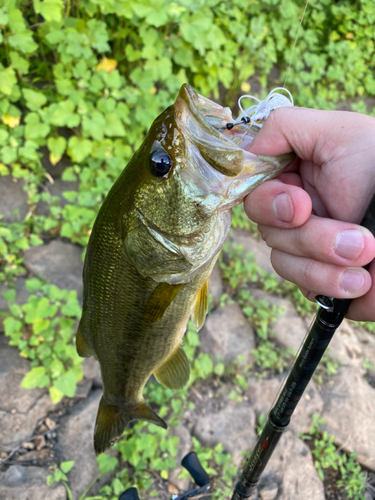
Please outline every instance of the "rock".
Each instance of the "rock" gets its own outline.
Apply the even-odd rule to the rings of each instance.
[[[63,192],[70,191],[78,191],[78,182],[74,182],[64,181],[60,179],[55,179],[53,183],[49,182],[44,188],[45,191],[53,196],[57,196],[60,201],[59,203],[62,208],[69,203],[67,199],[63,196]],[[36,207],[36,215],[41,215],[48,216],[50,211],[49,210],[49,205],[45,202],[41,200],[38,203]]]
[[[245,248],[246,252],[251,252],[255,259],[257,265],[262,269],[268,273],[272,273],[279,281],[283,280],[275,272],[273,268],[270,260],[270,256],[271,250],[263,240],[256,239],[247,232],[243,230],[239,229],[233,229],[228,239],[229,242],[234,242],[241,245]]]
[[[336,331],[334,336],[329,346],[329,354],[343,364],[355,367],[363,374],[367,371],[362,366],[363,362],[367,357],[375,363],[375,340],[374,336],[370,334],[366,335],[367,332],[360,332],[353,328],[349,321],[345,320]]]
[[[363,465],[375,471],[375,390],[363,379],[354,367],[341,367],[334,378],[332,387],[323,395],[324,407],[321,415],[325,421],[322,427],[329,435],[333,435],[336,443],[346,451],[357,453],[356,460]]]
[[[224,291],[224,287],[221,275],[220,270],[217,264],[216,264],[211,274],[210,278],[209,289],[210,293],[213,298],[213,302],[215,306],[219,305],[222,294],[223,295]]]
[[[82,364],[83,374],[86,379],[92,380],[93,386],[95,388],[102,388],[103,386],[101,375],[99,362],[93,356],[84,359]]]
[[[49,474],[48,470],[37,467],[23,467],[19,465],[10,466],[5,472],[0,472],[0,500],[39,500],[43,499],[54,500],[66,500],[67,496],[65,488],[62,484],[54,484],[49,487],[46,484],[46,479]]]
[[[169,427],[169,435],[178,437],[179,441],[178,447],[177,454],[174,458],[176,466],[170,473],[169,477],[169,481],[174,485],[181,491],[186,491],[188,488],[190,483],[190,479],[186,478],[178,478],[179,474],[180,474],[182,469],[181,462],[184,457],[191,451],[192,445],[192,439],[190,433],[187,428],[180,423],[177,427]]]
[[[251,351],[255,348],[255,334],[253,329],[249,322],[243,314],[241,309],[237,303],[234,303],[221,308],[216,309],[213,313],[208,316],[205,324],[200,333],[200,339],[201,343],[200,348],[201,352],[208,352],[215,358],[218,356],[226,363],[236,360],[239,355],[244,356],[244,363],[250,363],[253,359],[253,355]]]
[[[247,402],[235,403],[231,401],[227,406],[217,412],[213,411],[199,416],[193,430],[193,435],[206,446],[212,447],[221,442],[224,448],[224,451],[230,453],[235,464],[239,465],[243,458],[243,452],[247,451],[253,447],[256,439],[255,426],[255,416],[254,411],[251,406]]]
[[[42,450],[38,451],[36,450],[30,451],[24,454],[17,456],[16,461],[19,462],[41,462],[43,461],[51,455],[51,450],[48,448],[43,448]]]
[[[16,303],[21,305],[27,302],[30,294],[25,287],[25,278],[18,278],[15,284],[16,286]],[[10,289],[10,287],[4,284],[0,284],[0,312],[8,312],[9,308],[8,307],[8,302],[3,298],[2,293]],[[1,324],[0,326],[0,332],[1,330]]]
[[[265,482],[260,490],[259,500],[275,500],[276,497],[278,493],[278,486],[276,482],[272,480],[270,480]]]
[[[30,370],[30,365],[28,361],[20,356],[17,348],[8,345],[7,339],[4,335],[0,335],[0,444],[7,447],[12,447],[30,439],[38,420],[44,417],[47,413],[55,408],[49,396],[46,391],[38,388],[32,389],[24,389],[20,387],[21,382],[24,376]]]
[[[323,408],[323,400],[312,380],[308,385],[297,406],[288,428],[297,434],[308,432],[312,424],[312,416],[315,412],[319,416]],[[279,376],[271,379],[258,379],[251,377],[248,382],[248,387],[246,392],[258,418],[261,413],[267,416],[284,380],[285,376]]]
[[[325,500],[324,488],[322,483],[313,464],[312,456],[309,449],[305,443],[299,439],[290,431],[286,431],[280,440],[266,468],[259,484],[259,490],[262,491],[264,485],[271,483],[278,484],[278,493],[277,500],[300,500],[304,499],[313,500]]]
[[[82,271],[83,267],[82,256],[82,249],[75,245],[57,240],[53,240],[48,244],[41,246],[31,248],[25,251],[25,265],[27,269],[37,276],[40,274],[49,279],[51,283],[59,287],[77,291],[80,300],[82,297]]]
[[[74,399],[83,399],[87,398],[92,388],[93,383],[93,379],[84,379],[78,383],[77,386],[74,396]]]
[[[79,498],[94,478],[100,475],[93,446],[93,439],[95,420],[102,391],[98,390],[92,392],[88,398],[81,401],[69,409],[67,413],[60,419],[60,427],[56,430],[58,441],[54,448],[56,456],[60,462],[71,460],[75,460],[75,465],[68,474],[69,485],[71,489],[73,498]]]
[[[24,181],[21,179],[16,180],[9,176],[5,177],[0,177],[0,215],[4,215],[0,222],[10,223],[24,219],[28,211],[28,197],[27,192],[23,189],[25,185]],[[12,214],[11,212],[18,209],[18,214]]]
[[[307,332],[308,325],[298,314],[292,302],[288,299],[284,299],[280,297],[269,295],[264,290],[252,290],[253,297],[258,301],[263,300],[267,302],[272,306],[275,306],[283,308],[282,312],[271,325],[271,327],[275,333],[274,341],[281,347],[293,349],[296,353],[297,352]]]
[[[46,445],[45,437],[42,435],[38,435],[40,436],[36,436],[34,440],[35,446],[38,451],[42,450]]]

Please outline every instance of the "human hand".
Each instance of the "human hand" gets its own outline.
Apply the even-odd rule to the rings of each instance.
[[[262,237],[272,249],[271,258],[272,265],[280,276],[297,284],[307,298],[314,301],[317,294],[338,298],[353,298],[347,316],[350,320],[375,321],[375,262],[371,263],[368,272],[361,267],[375,259],[375,239],[371,232],[358,225],[364,214],[375,191],[375,118],[351,112],[323,111],[301,108],[284,107],[273,111],[253,142],[250,151],[255,154],[277,156],[294,150],[298,156],[286,171],[273,180],[263,183],[248,195],[244,202],[245,210],[250,219],[257,223]]]

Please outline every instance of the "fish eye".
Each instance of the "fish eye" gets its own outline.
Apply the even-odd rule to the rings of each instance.
[[[156,176],[160,177],[166,175],[170,170],[173,165],[173,162],[170,156],[164,151],[155,151],[152,155],[150,159],[150,165],[151,173]]]

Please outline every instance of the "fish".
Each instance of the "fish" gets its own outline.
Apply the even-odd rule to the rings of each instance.
[[[83,308],[76,338],[77,353],[83,357],[93,356],[99,361],[103,383],[103,395],[100,402],[94,432],[94,449],[97,454],[102,453],[117,440],[131,421],[146,420],[167,429],[167,425],[145,401],[141,393],[152,373],[158,382],[173,390],[181,389],[189,381],[190,365],[183,348],[182,340],[190,316],[199,331],[207,314],[210,275],[231,226],[231,207],[240,203],[247,194],[260,183],[277,175],[291,162],[292,155],[288,154],[278,158],[253,155],[240,145],[243,140],[248,148],[259,127],[240,124],[230,131],[225,125],[233,120],[231,111],[195,92],[188,84],[183,84],[174,104],[168,107],[153,123],[143,142],[110,190],[98,213],[89,240],[83,270]]]

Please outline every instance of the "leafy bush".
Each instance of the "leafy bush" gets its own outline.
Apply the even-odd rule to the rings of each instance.
[[[81,314],[76,291],[62,290],[53,285],[45,285],[39,280],[35,278],[26,281],[26,287],[29,292],[36,292],[29,296],[28,302],[21,306],[15,303],[16,294],[15,290],[4,291],[3,295],[9,302],[10,313],[4,321],[5,334],[10,337],[10,344],[18,347],[21,355],[31,361],[31,369],[25,376],[21,384],[24,388],[48,387],[52,401],[56,404],[65,395],[73,398],[76,389],[76,385],[83,377],[81,365],[82,359],[78,356],[75,346],[72,342],[77,321]]]

